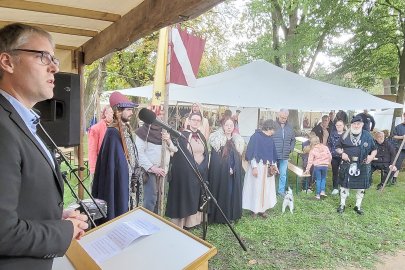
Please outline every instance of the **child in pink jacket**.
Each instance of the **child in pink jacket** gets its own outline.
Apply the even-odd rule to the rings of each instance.
[[[315,176],[316,180],[316,199],[320,199],[321,196],[327,196],[325,192],[326,186],[326,178],[328,167],[332,159],[332,157],[328,147],[320,143],[319,139],[316,135],[310,139],[310,145],[311,149],[309,153],[308,161],[305,173],[308,174],[310,169],[313,164],[314,168],[313,172]]]

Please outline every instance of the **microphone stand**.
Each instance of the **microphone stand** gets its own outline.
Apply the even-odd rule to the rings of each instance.
[[[52,148],[57,151],[60,156],[69,168],[70,172],[73,173],[76,178],[77,178],[78,182],[84,189],[89,196],[92,201],[96,206],[101,215],[105,218],[107,217],[103,210],[101,208],[96,202],[94,197],[93,197],[76,172],[77,170],[73,169],[72,167],[62,152],[57,146],[56,144],[50,136],[46,131],[40,122],[38,124],[41,129],[41,130],[45,135],[51,144]],[[88,218],[88,219],[93,227],[97,227],[91,215],[88,210],[88,208],[78,196],[69,182],[66,177],[66,173],[61,173],[64,181],[66,185],[67,185],[76,201],[80,206],[80,209],[85,213]]]
[[[203,210],[203,238],[205,241],[205,237],[207,232],[208,225],[208,221],[206,220],[207,210],[208,201],[211,200],[219,211],[224,219],[225,219],[226,223],[238,241],[240,245],[244,251],[248,251],[244,244],[240,238],[237,234],[233,227],[221,208],[218,204],[216,199],[212,194],[209,189],[207,185],[198,171],[187,156],[184,151],[181,147],[178,141],[178,138],[176,138],[176,143],[181,152],[187,161],[188,165],[190,166],[196,175],[204,191],[203,203],[201,207],[200,206],[200,210]]]

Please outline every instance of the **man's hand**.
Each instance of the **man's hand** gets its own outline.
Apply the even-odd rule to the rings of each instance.
[[[398,171],[397,170],[396,166],[392,165],[389,165],[389,167],[390,171],[394,172]]]
[[[347,154],[346,153],[342,153],[342,157],[341,155],[342,159],[342,160],[346,161],[350,161],[350,160]]]
[[[369,155],[368,155],[365,161],[366,164],[369,164],[373,161],[374,157],[375,156]]]
[[[164,131],[162,131],[162,141],[167,142],[169,142],[170,138],[170,134],[168,132]]]
[[[77,210],[67,210],[65,209],[62,214],[62,219],[71,221],[73,224],[74,229],[72,239],[76,239],[78,240],[83,236],[85,232],[84,232],[88,227],[87,221],[88,217],[87,216],[82,214]]]
[[[85,231],[88,227],[88,225],[86,222],[73,218],[67,218],[66,220],[72,221],[74,229],[72,237],[72,239],[75,239],[80,240],[80,238],[84,235]]]
[[[166,174],[165,170],[161,168],[154,165],[148,170],[151,172],[157,175],[158,176],[165,177],[166,175]]]
[[[254,167],[252,170],[252,175],[255,177],[259,176],[258,175],[258,171],[257,167]]]

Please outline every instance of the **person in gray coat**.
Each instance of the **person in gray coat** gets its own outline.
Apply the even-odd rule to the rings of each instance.
[[[295,133],[292,126],[288,123],[288,119],[289,111],[286,109],[281,109],[278,114],[276,121],[276,130],[273,137],[278,158],[277,162],[278,164],[278,168],[280,173],[279,177],[278,194],[284,197],[286,186],[287,170],[289,155],[293,150],[295,146]]]

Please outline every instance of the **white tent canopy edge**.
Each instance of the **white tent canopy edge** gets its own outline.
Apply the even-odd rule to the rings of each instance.
[[[198,79],[195,87],[190,87],[173,84],[169,86],[170,102],[188,102],[192,103],[197,101],[204,104],[222,105],[251,108],[266,108],[277,109],[284,108],[305,111],[327,111],[333,109],[351,110],[360,109],[377,109],[400,108],[404,105],[376,97],[359,89],[343,87],[311,79],[285,70],[263,60],[257,60],[243,66],[217,74]],[[124,95],[137,96],[151,98],[153,85],[120,90]]]

